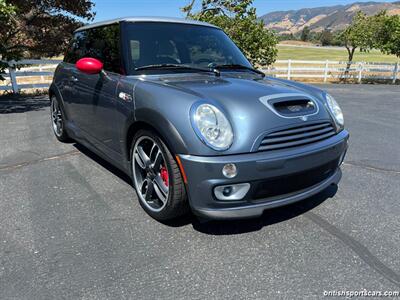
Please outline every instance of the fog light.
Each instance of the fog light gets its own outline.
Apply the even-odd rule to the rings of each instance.
[[[225,164],[222,170],[223,175],[227,178],[231,178],[229,179],[236,177],[237,173],[237,169],[235,164],[229,163],[230,164]]]
[[[232,186],[226,186],[228,187],[224,187],[222,193],[225,197],[229,197],[231,194],[233,190]]]
[[[246,195],[250,188],[250,184],[248,183],[244,183],[240,184],[236,184],[221,186],[219,186],[214,189],[214,193],[217,199],[220,200],[239,200],[243,199]]]

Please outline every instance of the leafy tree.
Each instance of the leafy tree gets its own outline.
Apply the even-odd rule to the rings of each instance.
[[[371,17],[369,17],[364,13],[360,11],[355,15],[351,24],[343,31],[338,35],[338,38],[346,49],[348,53],[348,61],[345,73],[346,75],[349,73],[352,63],[356,49],[358,48],[362,51],[368,51],[373,48],[376,42],[374,38],[373,26],[371,26]]]
[[[302,30],[300,36],[300,40],[305,42],[308,41],[309,41],[311,32],[310,28],[307,26],[305,26]]]
[[[321,33],[319,37],[319,40],[323,47],[324,46],[328,46],[333,44],[334,37],[331,31],[327,29],[326,29],[322,32]]]
[[[274,33],[265,29],[262,21],[257,20],[256,9],[252,6],[253,0],[201,0],[201,6],[200,11],[193,12],[197,0],[192,0],[190,4],[182,8],[182,11],[185,12],[188,18],[211,23],[223,29],[232,39],[236,44],[245,54],[251,63],[258,65],[267,65],[271,64],[276,60],[277,54],[277,39]]]
[[[15,7],[5,2],[5,0],[0,0],[0,21],[3,22],[5,22],[1,24],[10,25],[9,23],[4,23],[6,22],[10,22],[10,21],[15,13]]]
[[[73,31],[82,24],[83,20],[92,20],[94,16],[92,9],[94,5],[92,0],[76,0],[72,1],[50,0],[0,0],[0,56],[2,60],[16,60],[26,57],[56,56],[64,51]],[[0,74],[4,69],[4,63],[0,67]]]
[[[15,19],[15,7],[6,3],[5,0],[0,0],[0,26],[1,24],[0,31],[0,42],[1,40],[0,46],[0,80],[4,80],[4,77],[2,75],[3,70],[8,66],[6,63],[1,61],[7,58],[3,55],[6,51],[4,43],[3,45],[3,41],[1,38],[3,34],[3,31],[5,31],[5,28],[12,27],[14,23]]]
[[[288,34],[279,34],[277,37],[279,41],[291,40],[295,40],[297,39],[295,35],[292,33]]]
[[[310,28],[307,26],[305,26],[302,31],[301,36],[301,40],[305,42],[310,40],[311,32]]]
[[[400,57],[400,16],[398,15],[388,16],[385,14],[380,16],[380,21],[378,21],[380,25],[381,30],[376,31],[378,35],[377,39],[378,43],[377,48],[379,48],[383,53],[388,54],[397,55],[395,56]]]

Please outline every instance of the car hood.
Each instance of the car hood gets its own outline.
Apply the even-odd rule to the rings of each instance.
[[[191,99],[208,102],[221,108],[225,113],[230,121],[234,131],[235,138],[234,143],[228,153],[240,153],[253,151],[255,143],[259,138],[267,133],[281,128],[323,120],[332,120],[324,105],[323,94],[321,90],[309,86],[288,81],[279,80],[272,78],[262,78],[248,74],[242,75],[238,75],[215,77],[204,74],[188,76],[164,76],[151,81],[179,91],[191,95]],[[317,113],[305,118],[285,118],[278,114],[261,100],[270,97],[276,99],[287,97],[291,95],[296,95],[303,98],[302,96],[313,99],[317,104],[319,108]]]
[[[323,102],[322,97],[322,91],[313,87],[289,81],[279,80],[272,78],[268,78],[262,79],[258,77],[251,76],[235,76],[213,77],[200,75],[192,77],[168,77],[160,78],[161,82],[166,85],[196,96],[207,101],[216,102],[226,108],[228,112],[236,107],[242,107],[245,111],[254,109],[260,112],[261,115],[270,114],[273,112],[266,108],[260,100],[262,97],[271,96],[278,98],[287,96],[294,95],[309,97],[321,103]]]

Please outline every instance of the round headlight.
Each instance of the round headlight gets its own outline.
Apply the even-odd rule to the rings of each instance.
[[[342,111],[340,107],[336,101],[331,95],[327,94],[326,93],[326,97],[327,105],[330,111],[334,117],[337,123],[342,127],[344,126],[344,119]]]
[[[226,150],[232,145],[233,139],[233,132],[231,126],[229,122],[225,116],[218,108],[213,105],[204,103],[205,104],[198,104],[193,107],[191,112],[192,124],[196,133],[201,140],[207,145],[212,148],[216,150]]]

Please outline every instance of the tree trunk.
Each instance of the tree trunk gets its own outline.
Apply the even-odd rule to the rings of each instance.
[[[348,54],[348,63],[347,61],[346,69],[344,75],[343,81],[345,81],[346,82],[348,78],[347,78],[350,72],[350,70],[354,56],[354,55],[356,48],[357,47],[352,47],[346,46],[346,47]]]

